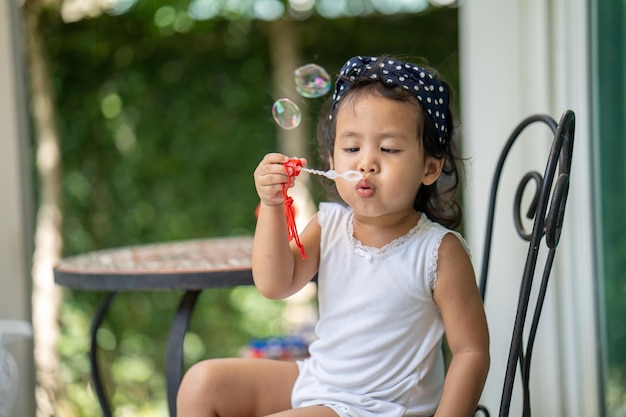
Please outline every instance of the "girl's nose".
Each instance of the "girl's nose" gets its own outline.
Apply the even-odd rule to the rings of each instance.
[[[365,154],[360,160],[358,166],[358,170],[362,173],[375,173],[378,171],[379,167],[375,157],[373,155]]]

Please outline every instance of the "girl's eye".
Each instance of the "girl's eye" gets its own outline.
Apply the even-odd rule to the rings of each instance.
[[[356,147],[353,147],[349,148],[345,148],[344,151],[350,153],[358,152],[359,150],[360,149]]]
[[[397,153],[398,151],[399,150],[387,148],[381,148],[381,152],[386,153]]]

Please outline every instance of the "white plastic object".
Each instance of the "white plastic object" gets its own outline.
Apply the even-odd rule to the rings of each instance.
[[[16,362],[12,355],[5,349],[6,345],[23,340],[31,339],[32,335],[32,326],[28,322],[16,320],[0,320],[0,417],[10,417],[17,394],[19,383],[19,370]]]

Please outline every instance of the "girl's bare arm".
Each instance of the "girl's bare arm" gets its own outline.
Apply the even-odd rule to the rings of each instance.
[[[456,416],[472,416],[479,400],[487,375],[490,361],[489,352],[489,337],[486,319],[470,259],[458,238],[451,233],[443,238],[439,251],[436,287],[434,293],[434,298],[441,311],[452,358],[445,380],[442,398],[435,417]]]
[[[254,238],[252,261],[252,270],[255,284],[261,293],[268,298],[276,299],[283,298],[293,294],[303,287],[316,274],[319,255],[319,233],[320,229],[315,217],[300,235],[300,239],[305,248],[307,255],[307,259],[303,260],[297,247],[288,241],[282,184],[286,184],[288,177],[283,164],[290,158],[280,154],[267,154],[254,172],[255,185],[261,201]],[[293,186],[295,175],[292,175],[289,187]]]

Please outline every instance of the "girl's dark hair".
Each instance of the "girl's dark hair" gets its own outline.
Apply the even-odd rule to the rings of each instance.
[[[421,134],[425,155],[444,160],[442,173],[436,182],[428,186],[422,185],[419,190],[413,205],[416,211],[425,213],[428,218],[439,223],[448,228],[455,229],[459,227],[462,221],[462,209],[458,199],[458,190],[463,161],[456,146],[457,136],[454,114],[449,106],[446,112],[446,120],[448,132],[448,140],[443,144],[439,143],[436,128],[431,119],[427,117],[421,104],[412,94],[398,87],[390,87],[380,82],[381,75],[376,80],[366,75],[351,82],[350,87],[339,105],[335,107],[331,118],[328,117],[332,102],[330,99],[323,107],[317,128],[317,134],[320,156],[328,170],[330,163],[330,158],[333,154],[336,134],[336,114],[340,106],[361,95],[374,94],[396,101],[413,103],[418,109],[418,130]],[[332,196],[338,197],[334,185],[327,190]],[[438,77],[438,73],[434,70],[427,68],[430,73]],[[450,86],[440,79],[445,88],[450,92]],[[351,96],[350,100],[346,100],[347,96]],[[452,103],[452,96],[448,102]]]

